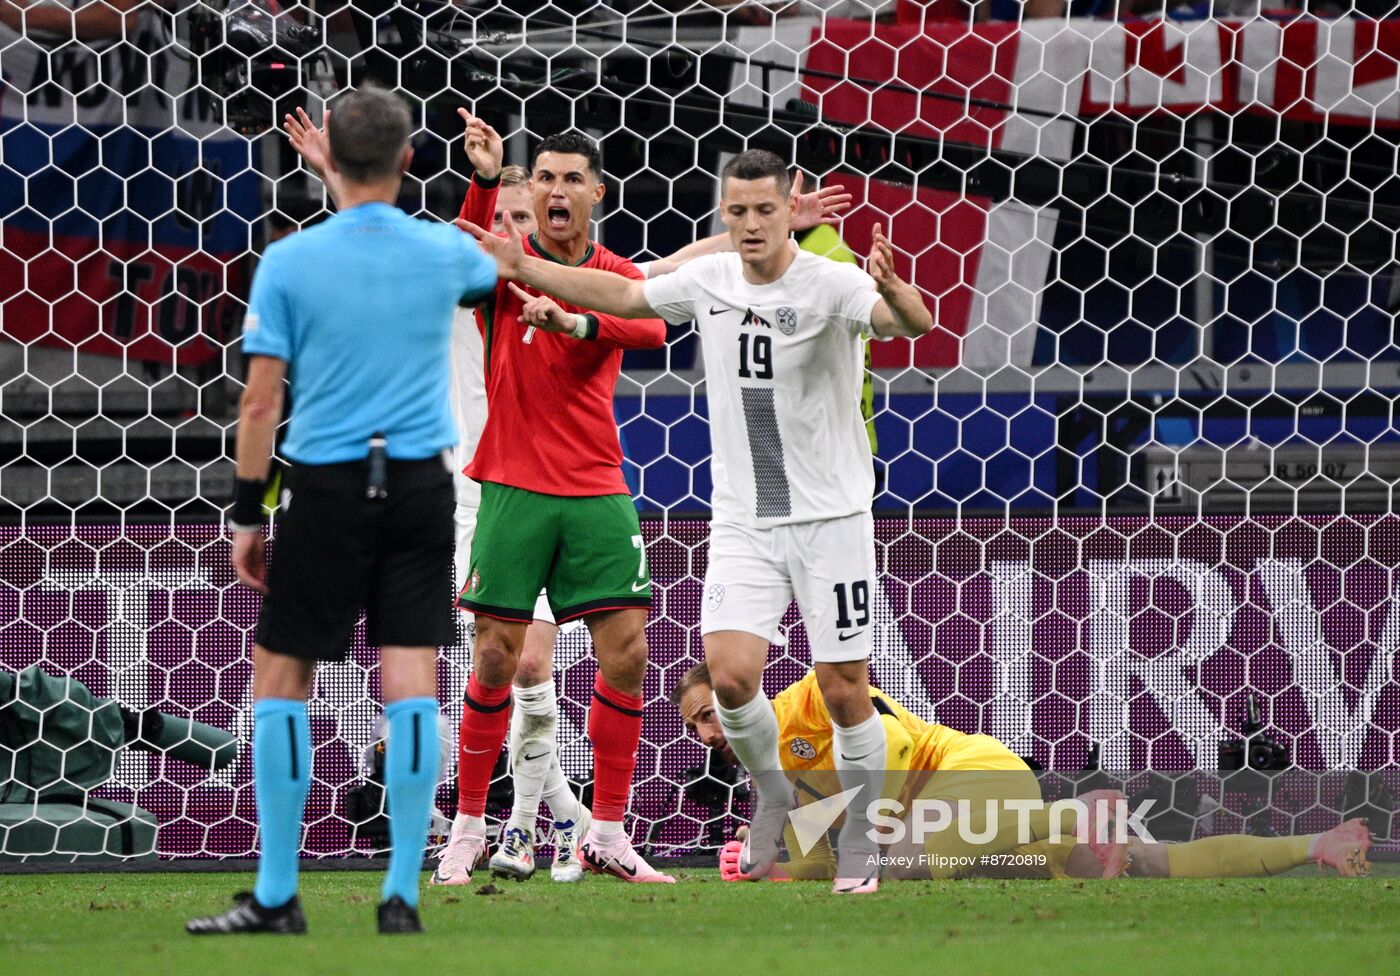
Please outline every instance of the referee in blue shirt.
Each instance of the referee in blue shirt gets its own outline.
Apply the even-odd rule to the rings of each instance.
[[[412,155],[410,114],[402,101],[383,90],[365,89],[342,96],[333,106],[327,180],[341,211],[323,223],[270,246],[256,269],[244,331],[244,352],[251,358],[238,422],[236,498],[229,520],[238,579],[264,595],[254,647],[254,775],[261,847],[256,886],[221,914],[190,921],[191,934],[306,931],[296,886],[302,817],[312,770],[306,702],[317,661],[343,661],[359,612],[366,612],[368,640],[381,647],[381,681],[389,732],[385,774],[392,850],[377,917],[380,933],[421,932],[417,909],[421,862],[439,770],[434,651],[454,639],[451,600],[454,496],[448,449],[457,441],[449,404],[449,335],[454,307],[491,295],[497,279],[495,263],[456,227],[413,219],[393,205]],[[282,452],[290,462],[279,512],[275,559],[265,568],[261,502],[282,407],[284,378],[290,383],[293,407]]]

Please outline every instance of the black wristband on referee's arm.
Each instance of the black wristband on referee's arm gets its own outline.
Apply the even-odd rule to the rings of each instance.
[[[264,523],[263,500],[266,489],[266,480],[237,478],[235,483],[234,498],[227,520],[229,527],[235,531],[260,531]]]

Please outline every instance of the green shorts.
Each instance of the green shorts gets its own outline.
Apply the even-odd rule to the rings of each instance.
[[[651,583],[642,534],[635,508],[628,495],[576,497],[550,495],[484,481],[467,582],[457,597],[457,607],[486,616],[527,623],[533,619],[535,603],[543,587],[557,623],[608,610],[651,607]]]

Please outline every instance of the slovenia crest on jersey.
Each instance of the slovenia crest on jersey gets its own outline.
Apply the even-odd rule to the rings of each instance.
[[[813,760],[816,756],[816,750],[808,741],[800,737],[795,737],[790,744],[790,751],[797,757],[804,760]]]
[[[785,335],[789,336],[793,335],[797,327],[797,314],[795,308],[788,306],[783,306],[778,308],[776,315],[776,323],[779,330]]]
[[[726,589],[723,583],[716,582],[710,584],[706,596],[706,601],[708,609],[712,611],[717,611],[724,601]]]

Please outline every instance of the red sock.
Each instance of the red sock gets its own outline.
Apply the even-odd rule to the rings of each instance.
[[[497,688],[485,687],[472,673],[467,686],[459,734],[458,779],[458,813],[479,817],[483,816],[492,773],[499,756],[508,731],[510,715],[511,689],[510,684]]]
[[[622,822],[627,806],[642,726],[642,698],[620,692],[609,687],[600,673],[595,679],[594,694],[588,721],[588,732],[594,753],[594,788],[592,814],[594,820]]]

